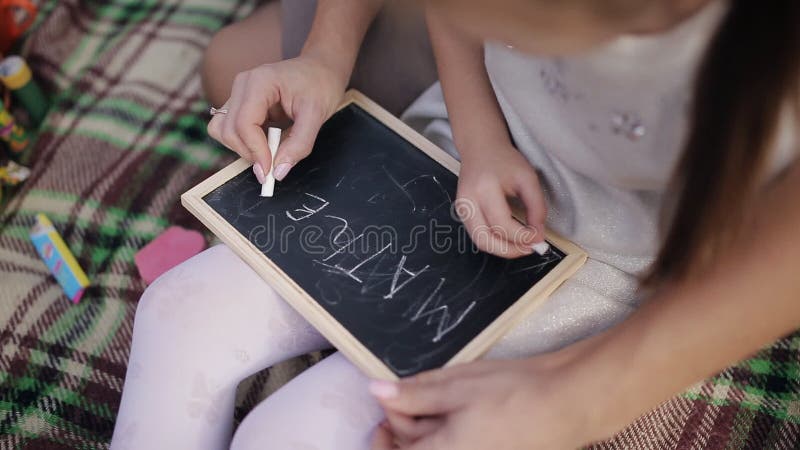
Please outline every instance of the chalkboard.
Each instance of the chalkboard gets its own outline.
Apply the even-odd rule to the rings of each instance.
[[[457,183],[457,162],[359,94],[351,91],[345,104],[322,126],[311,155],[296,165],[285,180],[276,184],[274,197],[259,197],[261,188],[245,161],[238,161],[183,196],[185,205],[257,270],[326,337],[370,375],[388,378],[400,377],[476,357],[581,264],[586,256],[571,243],[550,235],[551,251],[510,261],[476,250],[453,208]]]

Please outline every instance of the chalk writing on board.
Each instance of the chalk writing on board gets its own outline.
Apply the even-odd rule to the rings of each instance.
[[[449,206],[453,203],[450,195],[435,175],[427,174],[416,175],[404,183],[400,183],[396,178],[385,166],[381,166],[382,171],[402,195],[409,201],[411,208],[411,212],[427,213],[429,215],[435,212],[443,206]],[[424,205],[420,206],[418,201],[412,193],[409,187],[421,181],[432,181],[437,191],[443,195],[442,201],[430,209]],[[386,192],[377,192],[367,199],[367,202],[373,204],[377,203],[377,199],[386,199]],[[425,190],[425,196],[430,195],[429,191]]]
[[[548,252],[541,256],[542,260],[532,265],[522,267],[514,270],[509,273],[512,274],[516,274],[524,272],[535,271],[536,273],[540,272],[545,269],[551,264],[561,259],[559,255],[554,252]]]
[[[300,208],[294,209],[293,213],[297,213],[301,214],[298,216],[286,210],[286,216],[292,220],[296,222],[303,220],[319,212],[323,209],[328,206],[329,202],[322,198],[313,194],[305,193],[305,195],[321,202],[315,207],[309,207],[304,202]]]
[[[415,201],[406,188],[405,185],[401,185],[383,165],[382,169],[395,186],[397,186],[400,190],[410,202],[412,207],[411,212],[416,212],[416,203]]]
[[[442,297],[439,292],[446,279],[441,277],[437,286],[417,309],[415,305],[403,315],[407,316],[409,312],[415,309],[414,314],[409,318],[413,322],[423,318],[428,318],[427,324],[431,324],[434,316],[439,315],[439,319],[436,333],[431,342],[438,342],[449,332],[459,325],[473,308],[477,302],[473,300],[454,320],[450,320],[451,317],[448,305],[440,305]]]
[[[411,281],[427,270],[431,266],[426,265],[421,269],[416,272],[413,272],[403,267],[406,260],[406,255],[402,255],[402,256],[392,279],[390,290],[387,294],[382,297],[385,299],[390,299],[406,285]],[[410,276],[399,285],[397,284],[402,272]]]
[[[341,217],[330,215],[325,215],[324,217],[335,220],[340,222],[341,229],[333,236],[332,241],[334,244],[338,244],[340,242],[340,238],[348,231],[352,231],[349,226],[349,222],[345,219]]]
[[[332,242],[336,246],[330,254],[321,259],[312,259],[313,263],[323,268],[326,273],[342,275],[359,284],[364,284],[365,280],[359,271],[370,263],[375,263],[377,258],[385,254],[394,244],[390,241],[377,250],[366,253],[359,261],[354,255],[357,243],[365,237],[363,232],[351,239],[342,240],[347,232],[354,234],[348,220],[342,217],[325,213],[322,217],[338,222],[340,228],[332,238]],[[477,302],[473,301],[456,316],[451,315],[450,306],[444,303],[439,291],[447,279],[441,278],[439,284],[418,306],[414,313],[407,317],[412,323],[423,319],[427,320],[426,325],[436,325],[436,332],[430,341],[434,343],[439,342],[448,333],[461,324]],[[430,264],[414,270],[406,267],[408,255],[402,254],[395,266],[387,293],[382,296],[382,300],[391,300],[405,287],[430,268]],[[304,203],[298,208],[285,212],[288,217],[296,222],[313,216],[323,209],[331,205],[327,200],[314,194],[304,193],[318,202],[313,208]],[[319,280],[315,285],[322,293],[324,300],[330,304],[338,304],[341,300],[341,295],[337,293],[333,294],[322,289]],[[345,259],[357,259],[355,264],[345,266]],[[368,275],[374,277],[377,264]],[[338,256],[337,262],[332,261]],[[293,213],[300,214],[296,217]]]
[[[354,266],[347,270],[338,263],[330,265],[318,260],[314,260],[314,262],[328,268],[330,273],[340,273],[351,278],[359,284],[363,283],[363,280],[353,274],[363,266],[378,256],[391,247],[391,243],[383,247],[383,248],[364,259]],[[364,235],[360,235],[359,238],[363,236]]]

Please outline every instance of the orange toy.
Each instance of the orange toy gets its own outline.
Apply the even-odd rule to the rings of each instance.
[[[6,53],[11,47],[15,40],[21,36],[32,24],[35,18],[37,10],[36,6],[29,0],[0,0],[0,53]]]

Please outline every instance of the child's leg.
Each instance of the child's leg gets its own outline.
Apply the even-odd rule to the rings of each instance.
[[[240,380],[257,371],[293,356],[326,347],[326,341],[289,306],[248,266],[225,246],[215,246],[168,272],[147,289],[139,303],[134,325],[132,346],[122,399],[112,442],[112,449],[227,449],[231,436],[235,390]]]
[[[326,450],[368,450],[372,431],[383,418],[383,412],[367,389],[369,379],[339,353],[335,353],[306,371],[281,388],[260,404],[246,417],[236,432],[231,450],[270,449]]]

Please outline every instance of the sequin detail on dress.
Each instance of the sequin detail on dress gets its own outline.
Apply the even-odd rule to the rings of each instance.
[[[637,141],[644,137],[646,133],[646,129],[642,121],[638,115],[632,113],[618,112],[612,115],[611,122],[611,129],[614,134],[623,136],[631,141]]]

